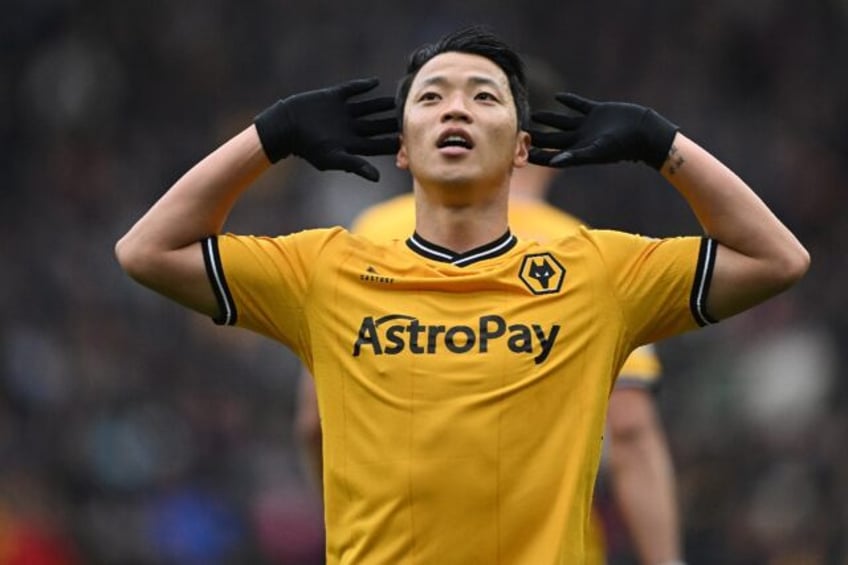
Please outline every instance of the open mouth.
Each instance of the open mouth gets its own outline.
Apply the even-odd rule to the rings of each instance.
[[[440,136],[437,142],[437,146],[439,149],[451,147],[455,147],[467,149],[472,149],[474,145],[473,142],[465,132],[449,131]]]

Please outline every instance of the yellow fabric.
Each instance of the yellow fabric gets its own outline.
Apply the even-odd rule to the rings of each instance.
[[[586,548],[584,565],[606,565],[607,561],[606,556],[606,539],[604,525],[599,512],[593,510],[587,529]]]
[[[574,235],[542,245],[524,240],[502,254],[462,267],[420,256],[402,241],[380,244],[339,229],[307,231],[274,239],[227,235],[217,238],[225,286],[231,294],[237,323],[291,346],[315,378],[323,431],[325,513],[328,563],[407,564],[571,564],[583,562],[593,488],[599,462],[606,407],[614,378],[632,348],[696,327],[689,309],[701,238],[649,239],[611,231],[578,230]],[[552,267],[555,283],[543,289],[539,279],[525,276],[534,267]]]
[[[515,198],[510,201],[509,216],[510,230],[522,239],[536,241],[543,243],[562,237],[577,230],[582,224],[581,220],[541,200]],[[408,192],[389,199],[368,208],[355,218],[351,227],[351,231],[377,241],[405,240],[413,233],[415,224],[414,197],[412,193]],[[646,345],[633,351],[622,368],[617,384],[624,386],[638,386],[648,389],[656,387],[662,372],[661,364],[653,345]]]
[[[510,201],[509,218],[510,229],[520,238],[544,243],[573,232],[579,228],[582,223],[579,219],[541,200],[533,199],[514,199]],[[414,196],[410,191],[368,208],[354,220],[350,230],[376,241],[404,240],[412,234],[415,225]],[[654,389],[658,384],[662,370],[660,362],[653,345],[649,344],[636,349],[629,355],[620,372],[615,386]],[[602,520],[595,512],[587,534],[586,565],[604,565],[606,557]]]

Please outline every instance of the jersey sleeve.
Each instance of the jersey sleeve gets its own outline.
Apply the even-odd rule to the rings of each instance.
[[[225,234],[208,238],[202,242],[207,272],[219,305],[219,315],[213,319],[217,324],[241,326],[280,341],[297,351],[302,343],[305,325],[304,312],[311,279],[322,255],[343,230],[336,228],[329,230],[309,230],[281,237],[262,237]]]
[[[603,261],[634,345],[642,345],[716,322],[706,310],[706,302],[715,259],[716,244],[712,239],[704,237],[679,237],[656,239],[619,232],[602,230],[591,234]]]

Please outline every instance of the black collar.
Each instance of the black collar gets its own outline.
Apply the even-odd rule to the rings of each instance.
[[[451,264],[457,266],[463,267],[479,261],[503,255],[517,244],[517,239],[508,229],[502,236],[493,241],[463,253],[457,253],[448,249],[427,241],[415,232],[406,242],[407,246],[414,252],[430,259]]]

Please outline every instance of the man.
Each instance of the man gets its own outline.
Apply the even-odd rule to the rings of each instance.
[[[377,86],[371,79],[282,99],[185,174],[118,242],[115,253],[124,269],[137,281],[223,324],[238,324],[292,347],[314,376],[324,432],[324,496],[328,563],[581,563],[609,391],[624,359],[634,348],[736,314],[790,287],[805,274],[810,260],[805,249],[744,182],[654,111],[628,104],[592,102],[570,94],[557,97],[579,114],[541,113],[534,118],[561,131],[536,134],[531,149],[521,58],[494,36],[472,27],[414,52],[397,96],[401,126],[396,163],[411,172],[416,203],[416,231],[408,240],[381,245],[337,227],[271,238],[221,234],[234,201],[275,161],[295,153],[319,168],[344,169],[377,181],[377,170],[359,156],[394,150],[396,141],[371,137],[392,131],[390,122],[362,117],[388,109],[386,100],[350,101]],[[658,169],[690,205],[708,235],[654,240],[618,232],[584,230],[545,245],[515,240],[507,221],[510,175],[530,161],[556,167],[639,159]]]
[[[661,373],[661,367],[653,346],[647,345],[638,348],[627,358],[616,381],[609,407],[606,436],[609,448],[608,476],[618,508],[630,534],[634,550],[642,563],[651,564],[681,562],[682,553],[673,464],[654,400]],[[529,165],[512,172],[508,216],[510,229],[519,238],[543,243],[559,238],[578,229],[581,223],[578,219],[548,204],[545,199],[559,170],[548,167]],[[405,240],[415,230],[415,206],[413,193],[406,193],[368,208],[353,221],[351,231],[376,241]],[[314,384],[311,376],[305,369],[300,378],[295,431],[309,480],[320,488],[322,481],[322,437]],[[552,68],[531,58],[527,63],[528,95],[531,107],[538,108],[547,104],[549,93],[555,91],[564,82]],[[587,563],[600,565],[606,561],[600,515],[596,517],[589,538]]]

